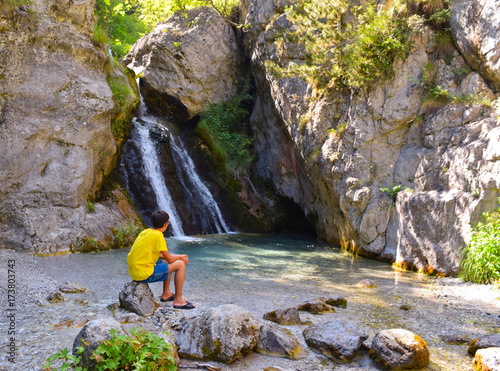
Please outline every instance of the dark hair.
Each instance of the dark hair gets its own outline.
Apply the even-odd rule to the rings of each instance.
[[[168,213],[162,210],[158,210],[153,212],[151,218],[153,226],[156,229],[161,228],[169,221],[169,217]]]

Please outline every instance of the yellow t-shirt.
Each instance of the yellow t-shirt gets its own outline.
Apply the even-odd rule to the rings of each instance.
[[[167,251],[167,246],[162,232],[148,228],[140,233],[136,239],[127,257],[127,261],[129,268],[129,273],[133,280],[140,281],[146,279],[154,272],[154,267],[160,256],[160,251]]]

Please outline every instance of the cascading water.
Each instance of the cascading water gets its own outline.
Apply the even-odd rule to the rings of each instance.
[[[140,156],[142,160],[140,174],[148,183],[134,181],[133,176],[128,174],[126,166],[121,166],[125,175],[127,188],[133,199],[139,198],[134,197],[134,193],[154,193],[156,200],[156,206],[149,205],[149,209],[159,208],[168,212],[171,218],[172,234],[176,237],[183,236],[184,232],[181,219],[165,181],[155,143],[150,135],[152,129],[161,128],[162,132],[168,132],[171,153],[175,168],[175,173],[182,188],[187,208],[191,212],[190,221],[204,233],[210,234],[219,233],[227,233],[231,231],[227,225],[215,200],[207,187],[203,182],[197,172],[193,162],[180,138],[175,135],[156,118],[148,114],[145,104],[141,95],[139,112],[138,117],[133,117],[130,139],[136,149],[134,154],[126,154],[128,146],[124,145],[124,157]]]
[[[196,171],[194,164],[192,160],[180,139],[170,135],[170,146],[173,158],[176,164],[176,170],[177,176],[182,184],[188,207],[196,205],[196,208],[202,212],[195,216],[203,231],[210,234],[215,233],[226,233],[231,231],[224,220],[217,204],[209,190],[202,181]]]
[[[140,139],[140,146],[145,173],[154,191],[159,209],[166,211],[170,215],[172,230],[174,236],[183,236],[184,234],[181,220],[178,214],[169,191],[165,184],[165,180],[160,169],[160,164],[154,144],[150,137],[150,129],[152,125],[157,124],[152,120],[146,116],[142,116],[141,119],[144,124],[141,124],[136,118],[132,119],[133,127],[139,133]]]

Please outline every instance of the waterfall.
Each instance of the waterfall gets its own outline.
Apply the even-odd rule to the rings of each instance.
[[[153,141],[151,139],[149,134],[151,126],[156,123],[147,117],[143,116],[141,118],[144,123],[142,126],[135,117],[132,121],[135,129],[139,133],[140,139],[140,148],[146,176],[154,191],[159,209],[166,211],[170,216],[170,224],[172,227],[173,236],[183,236],[184,234],[181,220],[178,214],[169,191],[165,184],[165,180],[162,174],[158,157]]]
[[[170,148],[176,175],[181,185],[188,209],[191,213],[190,218],[193,224],[201,229],[203,233],[227,233],[231,231],[227,225],[216,202],[208,188],[203,182],[197,172],[194,163],[180,138],[175,135],[155,118],[147,113],[147,109],[141,94],[140,99],[139,117],[133,117],[131,135],[129,141],[133,141],[139,149],[138,155],[142,158],[142,171],[154,194],[158,208],[166,211],[170,216],[172,231],[175,237],[184,236],[182,222],[166,184],[160,164],[156,146],[150,136],[151,128],[160,127],[168,133]],[[124,169],[128,184],[130,184],[129,174]],[[124,158],[128,155],[123,152]],[[129,189],[133,196],[133,190]]]
[[[176,173],[182,185],[187,200],[188,206],[195,206],[201,212],[197,216],[198,221],[201,225],[203,231],[207,233],[228,233],[230,230],[223,218],[219,208],[210,191],[202,181],[196,171],[195,166],[192,160],[180,139],[170,135],[170,147],[172,151],[172,155],[176,164]]]

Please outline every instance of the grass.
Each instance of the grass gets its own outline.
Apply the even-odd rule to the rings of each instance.
[[[466,281],[481,283],[494,283],[500,281],[500,219],[499,211],[491,214],[487,213],[483,214],[485,221],[479,223],[473,228],[471,240],[461,252],[461,260],[459,276]]]

